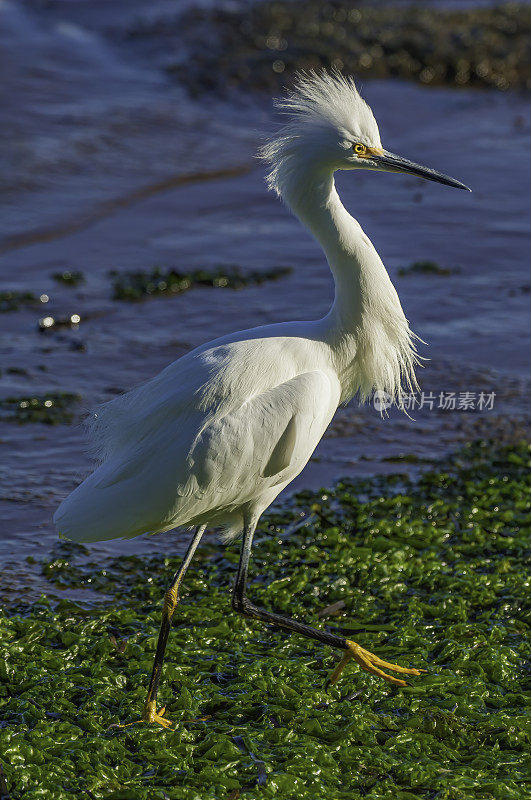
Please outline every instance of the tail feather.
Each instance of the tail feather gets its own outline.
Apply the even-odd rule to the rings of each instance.
[[[119,538],[131,538],[145,533],[156,532],[163,529],[168,521],[154,511],[168,508],[163,492],[163,486],[158,488],[143,475],[126,474],[122,465],[113,464],[112,460],[101,465],[62,502],[53,518],[59,535],[78,542],[93,542]],[[115,477],[121,466],[121,479]]]

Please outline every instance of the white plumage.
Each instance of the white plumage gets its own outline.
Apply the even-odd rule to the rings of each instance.
[[[306,464],[338,406],[339,385],[328,364],[323,347],[321,357],[309,346],[299,325],[293,324],[291,337],[286,329],[274,331],[275,325],[242,333],[189,353],[144,386],[101,407],[91,426],[105,448],[103,463],[63,502],[54,519],[60,533],[78,541],[93,541],[202,524],[223,527],[227,536],[237,535],[242,527],[242,508],[250,503],[261,513]]]
[[[376,121],[351,80],[338,75],[314,74],[300,77],[295,92],[282,104],[291,120],[261,151],[270,166],[268,182],[321,243],[334,277],[336,289],[334,304],[324,319],[270,325],[232,334],[204,345],[182,357],[144,385],[100,407],[90,422],[92,441],[102,463],[60,506],[54,518],[59,533],[71,539],[87,542],[205,524],[222,527],[228,540],[239,534],[245,515],[255,520],[304,467],[339,406],[357,394],[364,400],[375,390],[386,391],[400,405],[403,389],[415,386],[414,367],[417,361],[413,338],[395,290],[373,245],[342,205],[335,188],[333,174],[336,169],[379,169],[408,172],[461,187],[457,182],[383,151]]]

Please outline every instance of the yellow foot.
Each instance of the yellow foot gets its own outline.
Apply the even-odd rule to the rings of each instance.
[[[123,728],[128,727],[142,723],[155,723],[160,725],[165,728],[172,728],[172,722],[165,717],[164,718],[165,707],[161,708],[159,712],[156,711],[155,702],[146,703],[144,710],[143,717],[127,724],[114,724],[109,727],[112,728]]]
[[[172,728],[172,722],[165,717],[164,718],[165,707],[161,708],[159,712],[156,711],[156,706],[154,702],[149,702],[145,705],[143,717],[143,721],[150,723],[155,723],[160,725],[165,728]]]
[[[407,686],[406,681],[391,676],[384,672],[380,667],[384,667],[397,672],[412,675],[417,675],[427,671],[413,668],[406,668],[384,661],[377,656],[366,650],[353,641],[347,640],[347,644],[348,648],[345,652],[340,662],[328,680],[326,685],[332,685],[337,682],[345,666],[352,659],[364,670],[391,683],[401,686]]]

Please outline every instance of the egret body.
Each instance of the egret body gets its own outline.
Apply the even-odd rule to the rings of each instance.
[[[320,320],[286,322],[234,333],[203,345],[180,358],[147,383],[100,407],[90,422],[92,439],[101,463],[61,504],[54,518],[59,533],[75,541],[88,542],[169,530],[178,527],[197,528],[185,558],[165,597],[160,635],[143,719],[169,727],[169,722],[155,706],[166,643],[181,581],[206,526],[221,528],[226,541],[243,534],[240,560],[232,601],[236,611],[305,635],[343,651],[343,658],[331,678],[333,682],[352,657],[364,670],[403,686],[405,681],[386,674],[381,667],[416,676],[420,671],[388,664],[351,641],[257,607],[246,598],[245,589],[252,538],[261,514],[306,465],[339,405],[358,395],[363,401],[374,391],[386,392],[400,406],[403,392],[415,386],[416,343],[385,267],[360,225],[344,208],[334,186],[334,171],[362,169],[403,172],[465,189],[462,183],[384,151],[373,113],[359,95],[352,80],[339,74],[300,75],[295,90],[280,105],[290,116],[289,122],[261,151],[269,166],[268,183],[309,229],[323,248],[335,282],[335,299],[327,315]]]

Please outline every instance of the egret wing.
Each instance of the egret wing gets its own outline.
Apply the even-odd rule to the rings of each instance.
[[[205,426],[196,439],[189,455],[189,477],[186,485],[179,491],[202,502],[197,504],[214,507],[247,502],[278,484],[288,482],[302,470],[321,438],[337,407],[340,389],[337,379],[320,370],[301,374],[275,387],[251,397],[233,411]]]
[[[339,383],[320,370],[302,374],[241,401],[225,414],[211,415],[208,411],[184,410],[167,419],[165,425],[149,425],[151,436],[138,436],[128,448],[119,450],[90,475],[62,504],[55,517],[59,532],[77,541],[93,541],[151,533],[197,522],[204,518],[215,524],[222,524],[226,514],[238,516],[238,509],[246,503],[255,502],[265,508],[285,485],[302,470],[325,430],[337,406],[339,395]]]

